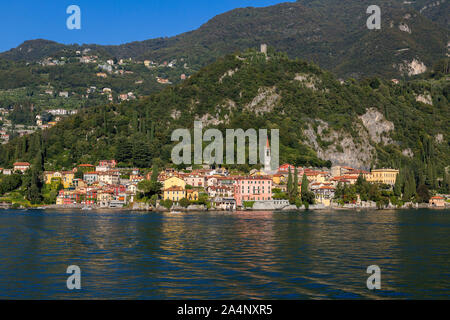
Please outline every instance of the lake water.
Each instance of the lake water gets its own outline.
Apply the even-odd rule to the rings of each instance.
[[[102,212],[88,211],[34,211],[0,210],[0,299],[107,299],[374,299],[450,299],[450,210],[421,210],[394,211],[319,211],[279,213],[265,212],[205,213],[139,213],[127,211]],[[370,264],[381,267],[381,290],[371,291],[366,288],[367,268]],[[81,290],[69,291],[66,286],[68,265],[78,265],[81,269]]]

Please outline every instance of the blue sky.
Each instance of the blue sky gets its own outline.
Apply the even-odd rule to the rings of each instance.
[[[19,45],[26,40],[42,38],[68,44],[75,43],[121,44],[127,42],[174,35],[195,29],[216,15],[240,7],[258,7],[267,6],[288,1],[272,0],[158,0],[73,0],[69,1],[61,0],[0,0],[0,52],[8,50]],[[81,30],[67,30],[66,21],[69,16],[66,12],[68,5],[78,5],[81,10]]]

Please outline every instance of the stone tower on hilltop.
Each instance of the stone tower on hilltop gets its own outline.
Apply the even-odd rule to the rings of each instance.
[[[265,54],[267,57],[267,44],[261,44],[261,53]]]

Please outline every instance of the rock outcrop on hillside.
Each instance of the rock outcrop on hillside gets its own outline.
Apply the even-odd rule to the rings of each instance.
[[[370,108],[364,115],[360,116],[361,121],[367,130],[369,134],[372,141],[376,143],[382,143],[386,145],[392,143],[392,139],[387,134],[395,129],[395,128],[393,123],[386,120],[384,116],[375,108]]]
[[[376,154],[374,145],[380,143],[385,145],[394,143],[389,135],[395,128],[393,123],[389,121],[375,108],[369,108],[365,114],[359,117],[359,121],[353,123],[353,131],[357,133],[357,137],[352,136],[349,131],[341,130],[337,131],[330,128],[329,124],[319,119],[314,120],[316,128],[311,124],[303,132],[307,140],[308,145],[314,149],[319,157],[326,160],[330,160],[334,165],[348,165],[360,168],[367,167],[376,159]]]
[[[317,129],[315,131],[313,127],[310,123],[307,130],[302,131],[306,138],[306,143],[317,152],[318,157],[325,160],[330,160],[335,165],[347,165],[360,168],[365,167],[369,167],[375,156],[374,148],[370,142],[370,138],[367,132],[360,123],[354,122],[354,129],[358,132],[359,138],[355,139],[348,131],[330,129],[328,123],[316,118],[315,122]]]

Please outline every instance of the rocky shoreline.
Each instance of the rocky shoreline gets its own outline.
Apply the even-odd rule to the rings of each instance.
[[[363,209],[370,210],[393,210],[416,209],[450,209],[450,204],[448,204],[444,207],[433,207],[427,204],[418,204],[408,203],[400,207],[390,205],[384,208],[378,208],[373,204],[369,205],[367,204],[359,205],[355,204],[339,206],[310,205],[308,209],[303,206],[299,208],[294,205],[289,205],[282,208],[275,209],[269,208],[246,208],[239,210],[225,210],[216,208],[210,209],[203,205],[191,205],[186,208],[178,206],[173,206],[170,210],[164,207],[158,205],[155,207],[149,204],[143,203],[134,203],[131,207],[115,208],[92,206],[88,206],[76,204],[72,205],[48,205],[37,207],[28,208],[22,207],[14,208],[18,210],[61,210],[112,211],[122,211],[127,210],[132,211],[155,212],[203,212],[212,211],[214,212],[227,211],[231,212],[236,211],[289,211],[300,211],[335,210],[359,210]],[[12,205],[7,203],[0,203],[0,209],[13,209]]]

